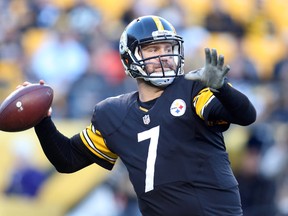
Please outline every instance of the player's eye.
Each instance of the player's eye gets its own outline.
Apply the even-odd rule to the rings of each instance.
[[[153,53],[157,52],[159,49],[155,47],[147,47],[145,50],[146,52]]]
[[[166,53],[172,53],[173,51],[172,47],[170,47],[166,49]]]

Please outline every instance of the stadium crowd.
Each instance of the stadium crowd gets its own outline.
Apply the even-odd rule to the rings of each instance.
[[[125,27],[133,18],[148,14],[159,15],[171,21],[185,41],[185,66],[187,71],[202,66],[204,60],[201,54],[204,47],[214,47],[225,55],[226,61],[232,68],[227,77],[231,83],[249,96],[257,109],[258,119],[244,134],[235,132],[232,137],[227,137],[232,157],[232,166],[239,182],[245,216],[288,216],[288,114],[288,3],[284,0],[157,0],[102,1],[98,0],[0,0],[0,102],[23,81],[37,82],[41,78],[54,88],[55,94],[52,114],[59,119],[72,119],[89,118],[95,103],[107,97],[127,92],[136,88],[134,81],[125,75],[119,57],[118,46],[120,35]],[[118,201],[120,195],[135,204],[129,188],[123,189],[123,183],[115,184],[115,178],[119,179],[119,173],[110,177],[102,186],[108,186],[118,193]],[[105,216],[120,216],[110,211],[111,215]],[[131,216],[128,212],[125,216]]]

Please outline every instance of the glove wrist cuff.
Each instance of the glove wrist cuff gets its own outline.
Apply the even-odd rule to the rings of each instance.
[[[214,93],[220,93],[226,91],[227,87],[229,87],[229,85],[227,81],[225,80],[224,79],[223,85],[219,88],[216,89],[214,88],[209,87],[210,91]]]
[[[210,91],[214,93],[219,93],[219,90],[211,87],[209,87]]]

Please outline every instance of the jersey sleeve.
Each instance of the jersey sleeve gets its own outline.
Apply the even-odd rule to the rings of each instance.
[[[225,127],[231,124],[248,125],[254,122],[256,118],[256,112],[254,107],[247,97],[236,89],[234,89],[230,83],[225,82],[222,88],[217,92],[212,92],[209,88],[205,87],[199,90],[193,98],[193,105],[195,109],[196,114],[202,119],[210,126],[220,125],[224,130],[229,128]]]
[[[210,92],[209,88],[203,88],[193,99],[193,105],[195,109],[196,113],[201,119],[205,120],[205,113],[206,109],[209,105],[211,102],[215,97],[211,91]]]
[[[193,99],[193,105],[195,109],[196,114],[208,124],[206,125],[213,126],[221,126],[224,132],[224,130],[228,129],[229,125],[229,122],[228,122],[219,116],[219,118],[217,119],[213,119],[209,118],[211,111],[215,106],[220,105],[217,101],[217,99],[213,93],[211,92],[209,88],[203,88]]]
[[[91,124],[85,128],[80,134],[81,139],[84,144],[89,151],[97,158],[102,159],[100,160],[104,163],[104,167],[109,167],[111,170],[114,165],[118,157],[116,154],[111,151],[110,150],[107,146],[105,142],[105,140],[100,132],[101,131],[96,130],[92,124]]]

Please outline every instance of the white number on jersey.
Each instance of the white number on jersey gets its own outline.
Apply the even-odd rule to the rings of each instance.
[[[150,139],[150,143],[149,146],[147,160],[146,165],[146,169],[145,188],[145,193],[154,189],[154,180],[155,164],[157,155],[158,139],[159,141],[160,126],[156,126],[156,127],[149,129],[149,130],[138,133],[138,142],[144,141],[145,140]]]

